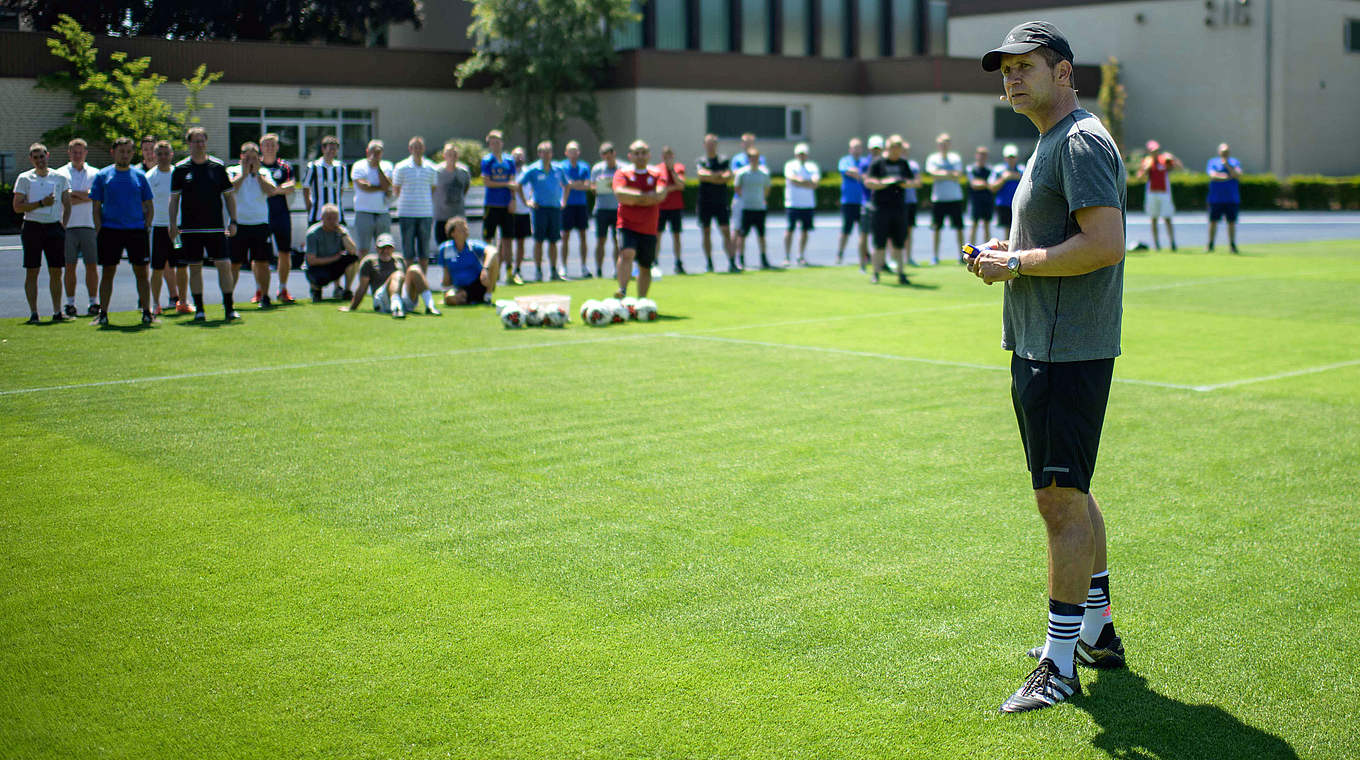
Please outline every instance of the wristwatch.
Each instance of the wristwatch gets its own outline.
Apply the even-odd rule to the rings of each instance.
[[[1020,276],[1020,260],[1018,256],[1013,256],[1008,259],[1006,266],[1008,271],[1015,276]]]

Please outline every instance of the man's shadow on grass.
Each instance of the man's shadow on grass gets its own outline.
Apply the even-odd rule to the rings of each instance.
[[[1088,713],[1101,729],[1091,744],[1114,758],[1132,758],[1164,760],[1201,760],[1207,758],[1258,758],[1262,760],[1297,760],[1298,754],[1281,738],[1245,724],[1223,709],[1213,705],[1192,705],[1161,695],[1149,688],[1145,677],[1123,669],[1101,672],[1086,694],[1073,700],[1074,706]]]

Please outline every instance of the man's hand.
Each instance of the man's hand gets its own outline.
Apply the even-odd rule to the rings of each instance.
[[[983,249],[968,264],[969,271],[989,285],[998,282],[1002,282],[1014,279],[1017,275],[1008,269],[1007,264],[1011,257],[1008,250],[987,247]],[[1000,241],[993,240],[989,243],[996,243]]]
[[[233,221],[228,224],[226,232],[227,237],[234,237],[237,233],[237,223]]]

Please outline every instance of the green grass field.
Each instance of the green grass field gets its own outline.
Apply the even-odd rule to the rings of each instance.
[[[1043,530],[1028,491],[999,342],[1000,287],[985,287],[953,265],[912,271],[918,287],[871,286],[852,268],[663,278],[653,290],[666,321],[601,328],[505,331],[488,308],[395,320],[311,303],[202,326],[171,320],[150,331],[0,324],[0,758],[1354,758],[1360,653],[1360,245],[1345,242],[1256,248],[1250,255],[1132,255],[1127,263],[1124,335],[1094,489],[1109,519],[1113,606],[1133,669],[1082,676],[1088,695],[1052,710],[1005,718],[995,710],[1032,668],[1023,651],[1043,638],[1045,607]],[[603,297],[605,284],[577,282],[502,290]]]

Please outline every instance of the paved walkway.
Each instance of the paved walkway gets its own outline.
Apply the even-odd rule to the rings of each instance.
[[[1297,212],[1279,211],[1244,213],[1238,228],[1239,245],[1245,249],[1255,244],[1346,239],[1360,240],[1360,212]],[[27,317],[28,309],[24,295],[20,242],[17,235],[0,236],[0,317]],[[811,264],[834,265],[840,225],[839,214],[826,213],[816,216],[816,228],[810,237],[807,254]],[[1207,239],[1207,218],[1203,212],[1177,214],[1173,221],[1182,251],[1202,251]],[[686,216],[682,236],[682,260],[689,273],[704,272],[700,235],[694,216]],[[130,267],[124,262],[115,281],[113,309],[117,311],[136,309],[136,293]],[[784,214],[776,212],[768,222],[767,244],[772,262],[783,262],[783,239],[786,227]],[[913,234],[912,258],[920,264],[931,260],[931,232],[927,226],[917,226]],[[1147,216],[1138,213],[1128,216],[1128,240],[1152,242]],[[215,271],[209,266],[204,272],[205,298],[211,304],[221,303]],[[295,297],[307,298],[308,287],[303,273],[292,272],[288,286]],[[244,272],[235,293],[238,302],[248,301],[254,291],[253,277]],[[660,242],[661,264],[668,274],[675,264],[668,233]],[[942,233],[941,258],[948,261],[953,254],[953,232],[947,228]],[[40,276],[39,306],[44,317],[49,310],[45,273]],[[83,266],[77,287],[77,305],[84,314],[86,300]],[[569,275],[579,274],[579,257],[573,240]],[[757,262],[755,240],[747,241],[748,261]],[[847,246],[847,267],[855,262],[854,239]],[[720,247],[714,259],[720,270],[726,267]],[[1225,230],[1219,229],[1219,248],[1226,247]],[[430,279],[438,283],[442,273],[433,266]],[[532,242],[528,242],[526,253],[532,259]],[[532,265],[527,265],[525,275],[532,278]],[[587,238],[592,247],[594,242],[592,229]],[[917,220],[928,224],[928,213]],[[479,222],[473,222],[474,231],[480,229]],[[613,267],[606,263],[607,275]]]

